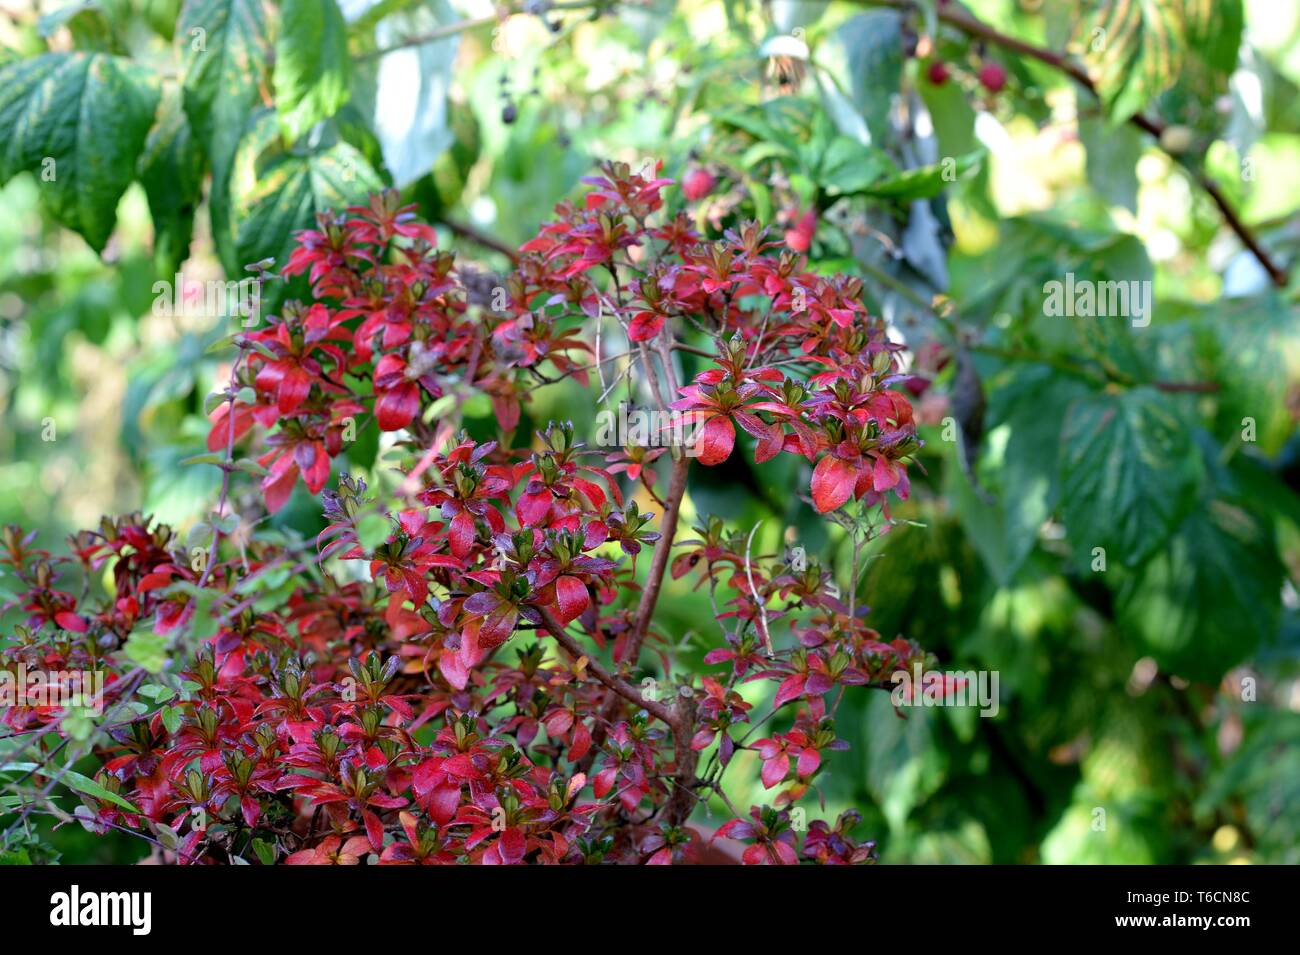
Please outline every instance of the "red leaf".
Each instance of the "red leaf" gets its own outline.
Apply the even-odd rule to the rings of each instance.
[[[459,805],[461,796],[461,788],[459,784],[449,783],[435,788],[430,796],[428,810],[430,817],[440,826],[446,825],[454,816]]]
[[[609,767],[604,769],[595,776],[593,780],[593,792],[598,799],[607,795],[612,788],[616,778],[617,772],[617,767]]]
[[[420,405],[419,394],[419,386],[414,382],[406,382],[393,389],[384,391],[380,394],[375,403],[376,419],[381,431],[394,431],[406,427],[418,413]]]
[[[790,759],[787,754],[782,753],[771,759],[764,762],[761,773],[761,779],[765,788],[772,788],[780,783],[788,773]]]
[[[83,618],[75,613],[65,611],[56,614],[55,621],[62,628],[79,633],[83,633],[87,632],[89,626],[87,621]]]
[[[415,769],[412,775],[412,786],[417,799],[423,800],[445,777],[442,767],[443,759],[436,757],[423,760]]]
[[[806,676],[802,674],[793,674],[784,680],[780,686],[773,702],[773,709],[777,708],[789,701],[797,698],[804,693]]]
[[[521,829],[513,827],[503,831],[497,843],[502,860],[507,864],[517,864],[521,862],[526,852],[526,839],[524,833]]]
[[[729,417],[718,415],[707,421],[696,433],[693,448],[701,464],[708,466],[720,464],[730,456],[734,447],[735,439],[735,429]]]
[[[811,481],[811,488],[814,504],[818,513],[825,513],[837,508],[847,501],[852,494],[857,476],[857,468],[854,464],[837,457],[833,454],[827,454],[819,461],[814,470]]]
[[[286,368],[280,380],[277,398],[277,409],[282,414],[288,414],[294,411],[307,397],[310,391],[311,383],[311,377],[299,366],[295,364]]]
[[[633,317],[628,326],[628,336],[630,341],[637,342],[652,340],[660,331],[664,322],[664,316],[651,312],[640,312]]]
[[[516,507],[516,512],[521,524],[526,527],[540,526],[546,519],[551,507],[552,495],[549,489],[545,489],[537,493],[533,494],[524,493],[520,498]]]
[[[567,624],[585,611],[589,604],[589,595],[586,587],[581,580],[573,576],[563,575],[558,578],[555,583],[557,615],[562,623]]]
[[[571,710],[562,708],[554,710],[544,721],[548,734],[553,738],[558,738],[564,735],[573,726],[574,716]]]
[[[468,670],[458,653],[445,649],[438,657],[438,668],[451,686],[457,690],[463,690],[468,682]]]
[[[901,476],[899,467],[893,462],[884,458],[878,458],[875,462],[873,474],[873,490],[880,492],[890,489],[897,485]]]
[[[468,555],[473,545],[476,535],[476,526],[472,515],[467,511],[462,511],[453,518],[448,531],[450,547],[453,555],[458,558],[463,558]]]
[[[383,826],[376,814],[367,810],[363,814],[367,835],[372,849],[378,853],[383,851]]]
[[[573,742],[566,757],[571,761],[576,762],[582,759],[591,747],[592,738],[589,730],[584,722],[579,721],[574,728]]]
[[[507,603],[502,603],[489,613],[483,622],[478,635],[479,646],[486,650],[493,649],[506,641],[511,635],[519,615],[516,607]]]
[[[805,748],[800,754],[797,761],[796,768],[797,774],[801,777],[809,777],[817,770],[820,764],[820,754],[818,750],[810,748]]]
[[[288,460],[290,465],[277,475],[275,468],[262,481],[262,488],[265,502],[268,512],[274,513],[281,509],[288,500],[291,495],[299,473],[296,465],[292,463],[292,459],[286,457],[279,460]]]
[[[207,441],[207,448],[211,453],[225,450],[231,442],[230,429],[230,402],[224,402],[215,409],[209,417],[212,424]],[[247,406],[236,403],[233,419],[234,425],[234,441],[238,441],[251,427],[254,421],[251,411]]]

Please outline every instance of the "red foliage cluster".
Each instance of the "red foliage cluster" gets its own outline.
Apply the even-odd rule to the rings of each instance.
[[[855,499],[888,515],[885,495],[907,496],[906,460],[918,447],[909,401],[897,390],[896,348],[862,306],[857,280],[819,275],[753,223],[707,243],[683,214],[659,217],[669,181],[608,163],[581,205],[564,203],[486,302],[391,192],[303,233],[283,275],[307,275],[311,304],[290,303],[263,328],[238,337],[242,356],[212,420],[209,448],[260,474],[265,509],[281,509],[301,476],[330,521],[306,559],[279,538],[255,536],[197,566],[170,530],[134,514],[74,538],[71,558],[55,559],[10,528],[1,561],[21,580],[28,628],[3,663],[111,669],[100,784],[132,805],[96,798],[88,825],[148,831],[183,862],[223,862],[234,856],[297,863],[356,863],[371,855],[386,863],[673,862],[695,859],[703,839],[687,818],[713,795],[738,749],[754,751],[774,804],[723,824],[719,834],[749,841],[745,862],[857,864],[873,856],[847,834],[855,818],[795,827],[792,806],[815,784],[826,752],[841,749],[833,717],[845,687],[881,684],[920,651],[904,640],[882,641],[816,558],[751,555],[744,533],[707,518],[688,541],[674,538],[689,457],[674,447],[674,486],[663,501],[652,489],[654,451],[585,449],[569,423],[554,423],[521,446],[514,441],[523,403],[554,375],[586,381],[584,325],[614,319],[645,363],[657,354],[677,411],[696,424],[698,464],[718,465],[734,452],[739,429],[752,437],[757,462],[788,452],[812,464],[811,501],[825,514]],[[641,653],[663,643],[652,612],[667,569],[727,597],[720,644],[703,659],[712,674],[670,689],[642,680]],[[199,649],[182,668],[181,694],[150,714],[119,709],[147,675],[118,652],[142,628],[182,638],[206,621]],[[401,486],[379,492],[346,475],[324,490],[351,427],[371,413],[382,431],[400,431],[415,461]],[[475,391],[491,396],[499,440],[478,441],[425,418],[436,400]],[[708,328],[717,348],[691,383],[677,388],[671,359],[685,322]],[[55,588],[67,563],[113,584],[102,600]],[[15,708],[4,719],[16,731],[58,726],[59,710]],[[775,689],[759,720],[739,689],[758,681]],[[289,574],[298,585],[269,597],[258,583]],[[642,493],[666,506],[660,521],[636,502]]]

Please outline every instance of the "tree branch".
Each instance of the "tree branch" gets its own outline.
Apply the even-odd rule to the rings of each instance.
[[[664,722],[676,731],[677,723],[674,715],[662,704],[657,701],[645,699],[635,688],[606,669],[601,663],[590,656],[573,637],[569,635],[549,611],[543,608],[538,608],[544,627],[575,660],[586,659],[586,669],[600,682],[615,693]]]
[[[501,254],[507,258],[513,263],[518,263],[519,259],[518,252],[505,242],[466,223],[444,218],[439,222],[455,235],[473,243]]]
[[[661,537],[656,543],[645,587],[642,594],[632,632],[628,644],[627,658],[635,665],[656,606],[674,543],[680,508],[686,489],[689,458],[685,454],[673,460],[669,486],[665,499],[666,505],[661,526]]]
[[[1001,33],[954,4],[938,6],[937,15],[939,20],[952,26],[971,36],[1047,65],[1064,73],[1094,96],[1098,95],[1095,84],[1083,66],[1062,54]],[[1266,271],[1274,285],[1284,289],[1289,281],[1287,271],[1274,262],[1252,231],[1240,218],[1216,182],[1201,171],[1193,169],[1179,155],[1167,154],[1186,171],[1211,198],[1225,222]],[[1129,118],[1128,122],[1156,138],[1158,143],[1167,126],[1161,119],[1137,113]],[[884,6],[899,10],[916,10],[918,6],[915,0],[853,0],[861,5]]]

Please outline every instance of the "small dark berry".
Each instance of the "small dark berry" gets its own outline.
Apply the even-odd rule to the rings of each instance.
[[[1005,69],[997,63],[989,62],[983,65],[978,73],[979,80],[984,87],[991,92],[995,93],[999,92],[1005,87],[1007,76]]]

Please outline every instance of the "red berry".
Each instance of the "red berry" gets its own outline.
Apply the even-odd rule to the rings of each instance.
[[[981,67],[978,76],[980,82],[989,91],[995,93],[999,92],[1004,88],[1007,77],[1005,69],[997,63],[988,62]]]
[[[942,85],[950,78],[950,72],[947,66],[943,61],[935,60],[928,66],[927,75],[930,83],[937,86]]]
[[[705,169],[697,167],[687,172],[682,181],[682,190],[687,199],[691,201],[696,201],[703,198],[711,193],[716,184],[716,178]]]

